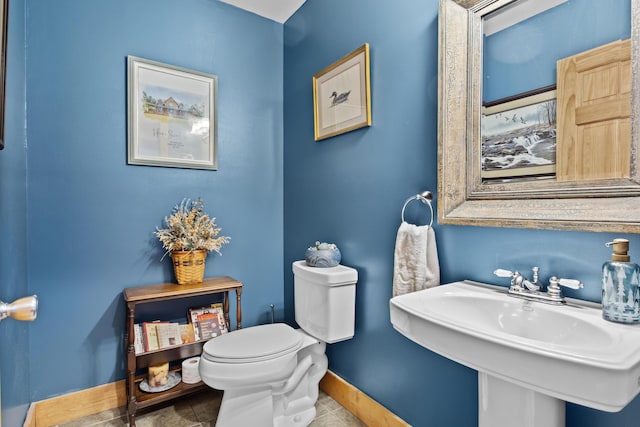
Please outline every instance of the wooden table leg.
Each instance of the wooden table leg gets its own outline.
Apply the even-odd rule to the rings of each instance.
[[[134,341],[135,339],[134,325],[135,321],[134,317],[135,308],[133,304],[128,304],[127,330],[128,328],[127,337],[127,363],[128,367],[135,366],[136,358]],[[128,399],[128,404],[127,408],[129,423],[130,427],[135,427],[135,415],[137,411],[137,404],[135,394],[135,370],[128,369],[126,387],[127,385]]]
[[[228,291],[224,291],[223,296],[224,294],[223,309],[224,315],[228,330],[230,333],[231,329],[230,319],[229,312],[229,293]]]
[[[236,288],[237,305],[236,306],[236,313],[237,329],[241,329],[242,327],[242,317],[241,304],[241,300],[242,288],[238,287],[240,288]]]

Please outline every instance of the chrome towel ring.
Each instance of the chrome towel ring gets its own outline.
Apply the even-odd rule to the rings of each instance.
[[[432,193],[429,191],[425,191],[421,193],[410,197],[405,201],[402,209],[401,216],[402,222],[405,222],[404,215],[405,210],[407,206],[411,201],[416,200],[420,201],[429,207],[430,213],[430,218],[429,227],[431,227],[433,223],[433,218],[434,214],[432,204],[431,202],[432,198]]]

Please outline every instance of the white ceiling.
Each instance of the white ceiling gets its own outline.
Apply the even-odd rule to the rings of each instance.
[[[483,25],[484,34],[488,36],[492,34],[514,25],[531,17],[566,2],[568,0],[526,0],[512,3],[506,6],[501,8],[484,18]]]
[[[301,7],[306,0],[218,0],[221,1],[270,19],[280,23],[283,23]]]

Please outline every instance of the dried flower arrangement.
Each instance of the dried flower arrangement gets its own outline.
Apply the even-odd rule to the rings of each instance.
[[[201,198],[196,199],[198,200],[183,199],[181,203],[173,208],[173,212],[169,217],[165,217],[164,221],[167,228],[157,228],[155,234],[162,243],[166,251],[165,255],[174,251],[184,251],[205,250],[209,252],[214,251],[220,254],[220,250],[223,245],[229,242],[230,238],[225,236],[217,236],[222,228],[216,228],[215,219],[210,217],[204,213],[204,204]]]

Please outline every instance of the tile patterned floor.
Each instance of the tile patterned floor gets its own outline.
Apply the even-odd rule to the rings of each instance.
[[[192,397],[179,400],[174,404],[136,417],[136,427],[214,427],[222,393],[218,391],[212,390]],[[367,427],[364,423],[323,392],[321,392],[316,406],[317,414],[310,427]],[[68,422],[54,427],[124,427],[128,426],[125,407],[115,409]]]

